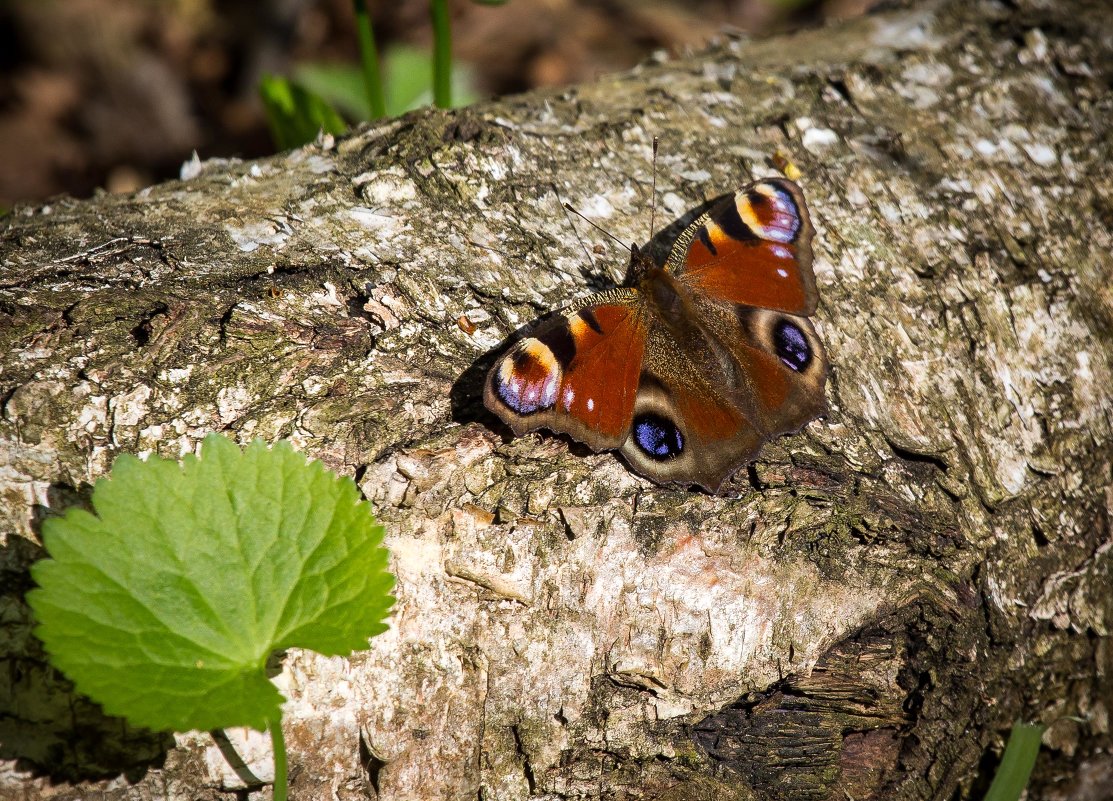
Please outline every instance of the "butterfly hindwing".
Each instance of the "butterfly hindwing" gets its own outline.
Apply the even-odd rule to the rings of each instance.
[[[614,290],[598,295],[542,324],[527,338],[520,341],[502,355],[489,372],[484,395],[485,404],[518,434],[540,428],[563,432],[597,450],[620,448],[629,429],[645,345],[645,321],[636,291]]]
[[[645,360],[632,416],[630,434],[620,452],[635,470],[659,483],[696,484],[713,491],[744,462],[755,455],[764,438],[740,410],[724,384],[724,373],[733,372],[734,366],[712,353],[719,345],[711,341],[681,343],[665,326],[655,324],[649,334]],[[692,359],[694,350],[704,358]]]
[[[623,456],[639,472],[659,482],[696,483],[713,492],[740,467],[753,459],[764,442],[777,435],[796,431],[825,410],[826,355],[808,318],[701,298],[697,306],[699,325],[683,330],[652,320],[629,437],[622,449]]]
[[[725,325],[728,335],[738,331],[743,335],[730,339],[736,356],[744,366],[753,386],[756,405],[755,424],[769,437],[798,431],[807,423],[826,412],[825,388],[828,366],[825,350],[809,318],[766,309],[736,306],[731,309],[737,325]]]
[[[727,301],[800,315],[809,315],[814,312],[818,299],[811,262],[813,230],[802,194],[796,184],[783,179],[771,178],[753,183],[721,201],[696,220],[678,237],[667,266],[696,293]]]
[[[826,353],[810,320],[806,317],[705,298],[699,302],[703,330],[729,352],[735,369],[732,375],[724,374],[723,382],[737,407],[765,438],[796,431],[826,410],[824,389],[827,371]]]

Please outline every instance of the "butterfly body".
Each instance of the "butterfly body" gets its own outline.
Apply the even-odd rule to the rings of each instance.
[[[485,404],[519,435],[540,428],[566,433],[596,450],[619,450],[633,469],[659,483],[696,484],[713,491],[742,465],[753,459],[767,438],[797,430],[823,412],[826,357],[809,319],[818,299],[811,267],[811,227],[800,189],[784,179],[768,179],[747,186],[698,218],[679,236],[665,265],[659,268],[643,251],[633,248],[625,286],[593,295],[539,325],[531,336],[516,343],[490,369],[484,391]]]

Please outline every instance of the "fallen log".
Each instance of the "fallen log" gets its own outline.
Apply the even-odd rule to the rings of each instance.
[[[707,51],[561,91],[537,92],[451,112],[423,111],[257,162],[190,161],[179,180],[135,193],[15,209],[0,229],[0,521],[8,678],[0,691],[0,795],[13,798],[212,798],[263,791],[270,767],[265,738],[244,732],[147,735],[103,715],[47,666],[23,601],[44,515],[82,498],[120,452],[180,457],[214,429],[245,440],[283,438],[358,482],[386,527],[399,589],[391,630],[350,660],[287,652],[277,681],[287,696],[292,798],[980,799],[1014,720],[1047,725],[1029,798],[1099,798],[1113,772],[1110,754],[1113,311],[1112,45],[1104,2],[953,2],[891,9],[853,22],[764,41],[728,40]],[[827,417],[771,444],[717,494],[656,487],[615,459],[548,435],[512,438],[482,406],[482,379],[506,337],[545,313],[622,279],[626,255],[562,211],[566,201],[629,242],[645,240],[652,204],[671,224],[652,242],[657,254],[707,200],[779,171],[798,175],[815,223],[816,326],[831,361]],[[652,139],[661,139],[656,201],[650,196]]]

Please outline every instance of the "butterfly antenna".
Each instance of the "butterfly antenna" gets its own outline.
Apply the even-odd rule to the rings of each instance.
[[[655,218],[657,198],[656,189],[657,160],[659,141],[657,136],[654,136],[652,146],[652,178],[651,201],[651,221],[649,233],[646,242],[651,241],[655,230]]]
[[[496,254],[505,258],[508,258],[508,254],[503,251],[497,249],[483,244],[470,239],[467,239],[467,243],[475,247],[483,249]]]
[[[587,258],[593,269],[598,267],[591,253],[583,239],[565,209],[565,213],[571,227]],[[564,208],[568,205],[562,200],[555,184],[552,184],[551,187],[558,201]]]
[[[564,201],[563,205],[566,210],[575,214],[629,252],[632,252],[632,248],[624,243],[612,234],[601,227],[588,218],[568,203]]]

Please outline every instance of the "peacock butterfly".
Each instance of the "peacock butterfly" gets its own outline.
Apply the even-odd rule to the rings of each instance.
[[[693,221],[678,237],[663,268],[634,246],[624,286],[590,296],[543,323],[499,358],[487,374],[483,402],[519,435],[540,428],[565,433],[595,450],[618,450],[635,471],[661,484],[697,485],[711,491],[753,458],[769,438],[798,430],[825,411],[824,387],[828,368],[825,352],[808,317],[815,312],[818,298],[812,266],[812,228],[801,188],[787,179],[769,178],[749,184]]]

